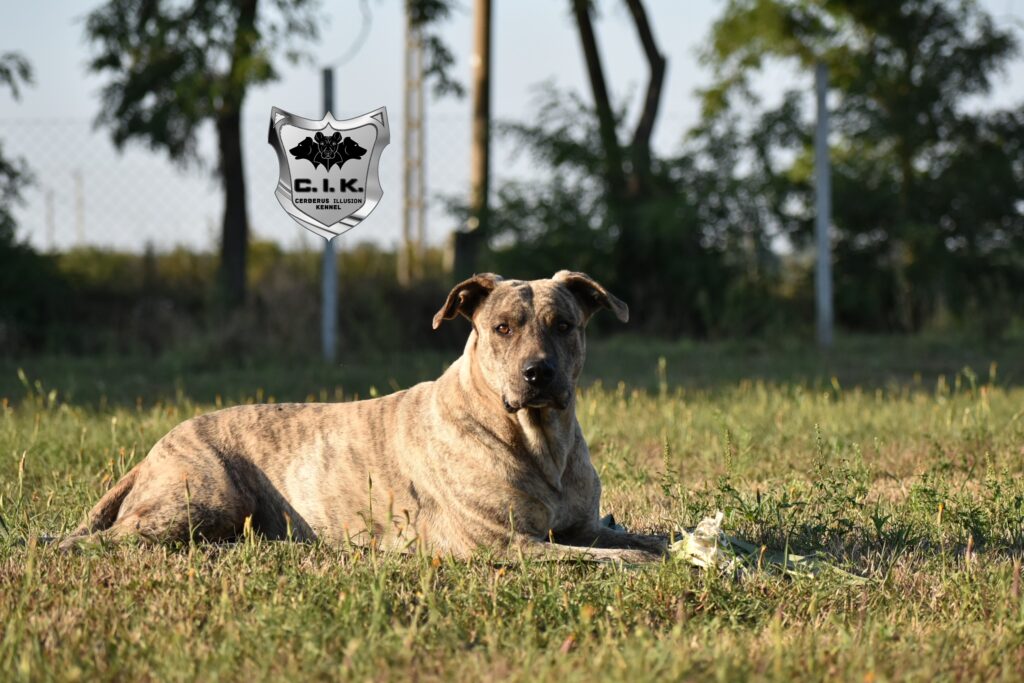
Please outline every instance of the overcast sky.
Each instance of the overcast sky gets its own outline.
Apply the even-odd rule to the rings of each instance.
[[[19,51],[32,62],[36,81],[17,102],[0,93],[0,140],[7,152],[24,155],[40,179],[20,214],[23,234],[39,247],[62,247],[81,242],[139,250],[147,241],[165,249],[176,244],[210,248],[219,228],[220,195],[208,169],[179,172],[159,156],[138,146],[116,156],[103,131],[91,132],[90,123],[97,113],[102,80],[85,71],[90,49],[83,36],[83,17],[99,3],[52,0],[48,2],[5,2],[0,30],[0,52]],[[360,31],[362,19],[358,0],[324,2],[325,23],[320,42],[309,46],[313,65],[283,68],[281,81],[252,91],[245,105],[245,149],[249,178],[249,211],[257,234],[290,245],[314,242],[282,212],[272,195],[278,163],[265,138],[271,105],[314,119],[322,116],[319,66],[344,54]],[[493,113],[497,119],[521,119],[530,115],[537,84],[548,82],[589,95],[578,41],[565,0],[494,0]],[[349,116],[387,105],[392,122],[392,145],[382,156],[383,204],[357,230],[343,238],[394,243],[399,233],[403,25],[400,0],[369,0],[372,19],[369,39],[356,57],[338,70],[338,114]],[[658,151],[672,151],[699,113],[694,90],[708,81],[709,71],[698,63],[697,54],[724,3],[714,0],[650,0],[646,3],[660,48],[669,59],[662,112],[653,140]],[[430,191],[450,194],[464,191],[468,161],[468,99],[431,101],[428,114]],[[622,2],[599,2],[604,11],[596,27],[607,74],[615,98],[630,98],[636,112],[647,69]],[[467,84],[472,35],[471,0],[462,0],[462,7],[441,31],[458,59],[454,73]],[[983,106],[1007,106],[1024,102],[1024,60],[1016,60]],[[982,4],[1004,25],[1024,26],[1024,0],[985,0]],[[507,148],[498,148],[493,169],[498,178],[528,173],[528,161],[510,162]],[[440,242],[452,226],[440,209],[431,211],[429,240]],[[764,79],[760,88],[771,96],[796,77],[777,71]],[[204,150],[213,150],[207,131]]]

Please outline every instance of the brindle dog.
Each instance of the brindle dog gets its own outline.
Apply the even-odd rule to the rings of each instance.
[[[651,561],[665,554],[666,538],[625,533],[600,523],[601,486],[575,413],[575,390],[585,358],[585,326],[597,309],[609,309],[620,321],[628,321],[628,307],[586,274],[561,271],[548,280],[505,280],[494,274],[479,274],[455,286],[433,321],[434,328],[462,313],[473,325],[463,353],[440,378],[378,399],[334,404],[282,404],[237,406],[190,419],[171,431],[104,496],[61,547],[71,548],[82,542],[136,537],[149,541],[236,538],[247,524],[267,537],[378,544],[386,548],[408,549],[420,543],[429,551],[466,557],[484,547],[515,558],[521,554],[541,558],[579,557],[592,560]]]

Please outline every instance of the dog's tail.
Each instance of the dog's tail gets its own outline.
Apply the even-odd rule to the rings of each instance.
[[[122,504],[125,498],[134,486],[138,473],[138,465],[136,465],[113,486],[87,514],[85,521],[60,543],[60,547],[66,550],[75,545],[77,541],[89,535],[110,528],[116,520]]]

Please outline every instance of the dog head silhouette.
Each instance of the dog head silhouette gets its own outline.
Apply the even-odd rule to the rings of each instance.
[[[324,161],[333,159],[339,155],[339,148],[342,143],[342,135],[338,132],[334,132],[329,138],[320,132],[315,134],[315,140],[319,148],[318,156]]]

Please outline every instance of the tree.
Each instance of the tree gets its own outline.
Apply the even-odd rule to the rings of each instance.
[[[224,303],[231,308],[244,302],[246,289],[246,256],[249,228],[245,202],[246,190],[241,143],[241,111],[248,89],[277,79],[276,61],[282,57],[294,62],[303,56],[297,45],[317,37],[316,0],[192,0],[184,3],[167,0],[110,0],[87,16],[86,34],[97,50],[89,65],[91,70],[111,77],[102,94],[103,108],[96,121],[109,129],[118,148],[130,140],[140,140],[155,149],[162,149],[174,160],[185,164],[198,159],[197,134],[201,126],[211,121],[216,129],[218,169],[224,193],[221,250],[221,286]]]
[[[0,144],[0,248],[15,243],[15,223],[12,211],[13,206],[22,200],[22,188],[30,181],[31,175],[24,160],[19,158],[10,159],[5,156]],[[18,53],[5,53],[0,56],[0,87],[7,87],[16,101],[20,96],[20,84],[32,84],[32,71],[29,63]]]
[[[468,278],[476,272],[481,243],[485,240],[489,230],[490,186],[490,158],[492,120],[491,113],[491,46],[493,29],[491,0],[474,0],[474,36],[473,40],[471,114],[472,118],[469,178],[469,199],[470,215],[465,224],[466,229],[455,232],[451,246],[452,254],[452,270],[456,280]]]
[[[605,159],[605,179],[610,195],[620,201],[640,198],[651,193],[652,162],[650,142],[661,101],[662,87],[667,61],[658,48],[642,0],[624,0],[649,67],[648,79],[642,110],[625,153],[618,136],[618,125],[607,86],[599,50],[593,28],[592,15],[594,11],[591,0],[572,0],[572,10],[579,35],[599,128],[601,144]]]
[[[947,305],[962,311],[1000,291],[1004,297],[1022,271],[1024,228],[1020,207],[1024,194],[1024,160],[1018,140],[1024,132],[1021,111],[978,113],[968,109],[968,98],[990,92],[994,77],[1018,52],[1018,39],[1000,27],[972,0],[905,0],[891,3],[868,0],[731,0],[713,28],[706,57],[715,69],[716,84],[705,92],[705,128],[729,111],[748,110],[758,102],[750,83],[768,59],[784,60],[808,70],[817,59],[828,65],[835,102],[832,119],[836,139],[832,146],[837,310],[840,319],[852,326],[910,330]],[[810,90],[786,95],[787,119],[771,131],[759,132],[760,148],[750,147],[752,160],[770,179],[778,226],[800,246],[810,238],[810,145],[802,102]],[[983,278],[973,277],[983,261],[995,269]]]
[[[606,176],[607,162],[594,109],[580,97],[549,89],[539,102],[533,122],[501,125],[500,132],[515,137],[518,149],[530,155],[535,173],[526,181],[505,181],[497,189],[491,220],[491,249],[484,266],[497,272],[514,272],[521,277],[545,277],[558,268],[570,267],[588,272],[630,298],[626,301],[634,305],[629,327],[652,333],[701,337],[753,333],[773,323],[783,313],[774,300],[777,267],[760,227],[771,208],[759,185],[741,180],[736,170],[744,164],[730,130],[716,131],[688,143],[673,156],[652,156],[650,195],[611,202]]]
[[[25,349],[39,349],[52,341],[52,321],[61,319],[68,297],[64,281],[56,271],[52,257],[35,252],[28,243],[18,239],[13,208],[23,200],[22,192],[34,180],[25,159],[6,157],[0,144],[0,353],[12,353]],[[0,54],[0,89],[7,88],[15,99],[20,98],[20,86],[33,83],[33,74],[29,63],[19,53]]]
[[[424,78],[432,83],[434,94],[439,97],[447,96],[462,97],[465,92],[464,86],[450,73],[455,61],[450,49],[436,31],[438,25],[449,19],[456,4],[455,0],[406,0],[411,25],[420,35],[425,56]]]
[[[616,115],[607,84],[599,48],[593,26],[594,4],[591,0],[571,0],[571,7],[579,38],[590,86],[602,157],[602,171],[610,219],[617,233],[616,257],[619,291],[633,301],[647,300],[665,287],[664,274],[643,264],[645,259],[667,246],[666,239],[673,241],[684,236],[679,233],[666,234],[674,229],[662,223],[672,218],[656,206],[666,199],[664,184],[656,182],[658,170],[651,153],[650,142],[660,106],[663,82],[667,61],[658,48],[646,11],[641,0],[623,0],[649,68],[642,109],[627,143],[620,142],[621,117]]]
[[[592,104],[574,94],[548,89],[531,124],[502,125],[501,131],[518,139],[518,148],[532,154],[538,173],[527,183],[507,182],[498,188],[491,216],[489,265],[531,276],[549,275],[552,268],[571,266],[599,277],[636,306],[631,326],[658,333],[703,336],[762,329],[775,308],[764,304],[773,290],[763,285],[773,274],[766,266],[768,250],[757,240],[762,233],[750,228],[766,209],[750,185],[734,181],[735,153],[729,134],[705,134],[700,145],[688,144],[677,157],[654,155],[650,142],[659,110],[667,61],[660,51],[647,14],[640,0],[625,0],[623,6],[631,20],[623,30],[634,30],[649,68],[641,109],[633,128],[624,136],[625,116],[610,94],[594,29],[595,5],[585,0],[573,0],[571,7],[588,76]]]

